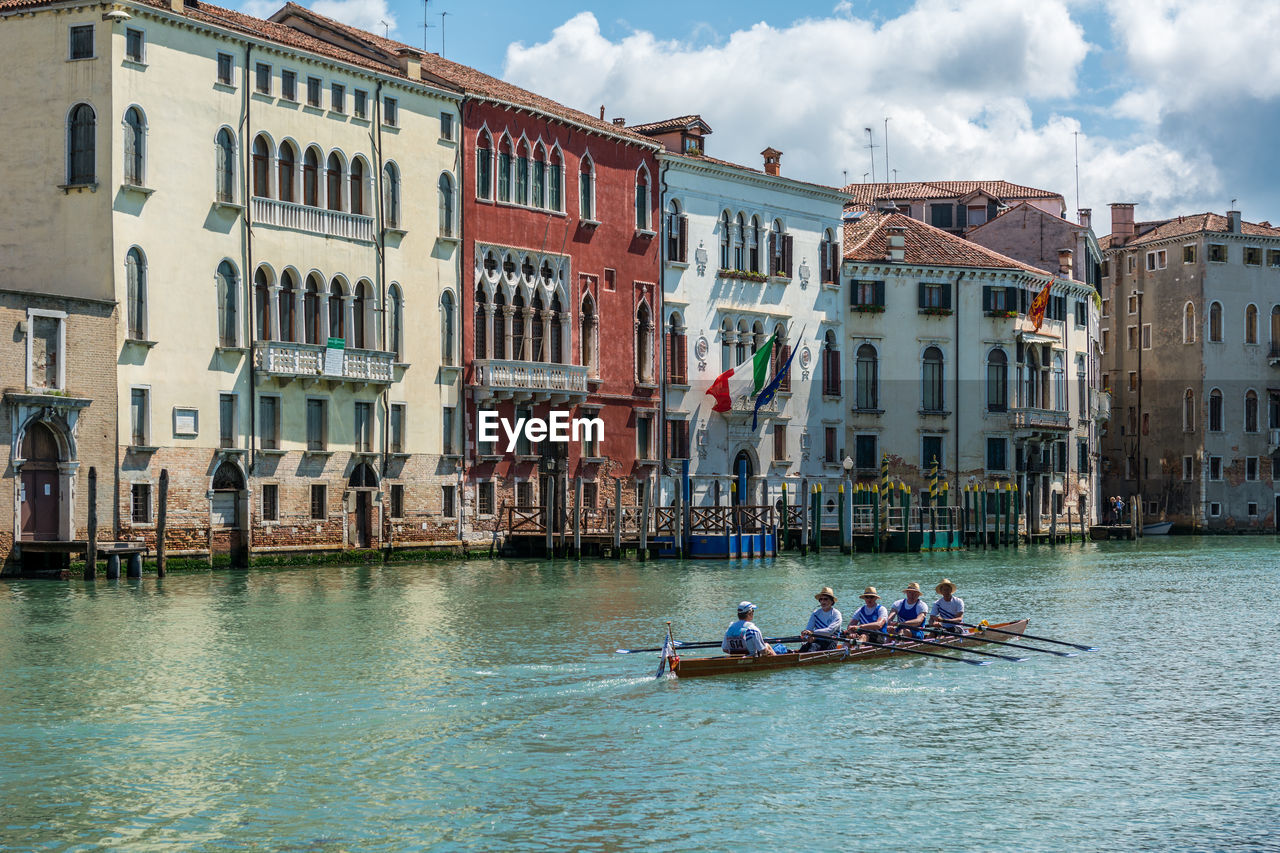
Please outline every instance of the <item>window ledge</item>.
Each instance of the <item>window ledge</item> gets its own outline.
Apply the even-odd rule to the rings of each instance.
[[[686,261],[668,259],[666,263],[668,267],[683,269],[687,269],[690,264]]]
[[[477,457],[478,461],[483,462],[495,462],[503,460],[503,454],[478,454]]]
[[[456,244],[460,242],[460,237],[455,235],[445,235],[441,234],[437,236],[437,240],[442,243]]]
[[[330,109],[327,114],[331,118],[337,118],[344,119],[348,118],[348,114],[345,111],[339,110]]]
[[[851,305],[850,309],[852,312],[864,314],[881,314],[885,312],[885,305],[863,304]]]
[[[158,446],[133,444],[128,446],[128,452],[135,454],[152,454],[158,451]]]
[[[218,81],[213,84],[213,88],[218,91],[229,93],[235,93],[237,90],[235,85]]]
[[[655,384],[646,382],[636,382],[635,387],[642,390],[657,390],[659,385]]]
[[[459,365],[440,365],[440,369],[442,373],[450,373],[455,375],[459,374],[463,371],[463,367]]]
[[[587,227],[592,228],[599,226],[601,222],[597,220],[587,218],[579,220],[579,225],[583,227]]]
[[[288,451],[281,448],[258,448],[258,453],[269,456],[284,456]]]
[[[215,347],[215,351],[221,354],[227,354],[238,355],[246,353],[249,349],[247,347],[239,346],[220,346]]]
[[[157,345],[157,341],[138,338],[126,338],[125,343],[128,345],[132,345],[148,349],[152,348]]]
[[[413,454],[402,451],[396,451],[394,452],[389,452],[388,456],[393,459],[397,459],[402,460],[410,458]]]
[[[213,206],[217,209],[228,210],[239,213],[245,210],[245,205],[236,202],[226,201],[215,201]]]
[[[791,464],[790,460],[780,459],[775,459],[770,462],[770,465],[782,468],[786,468]]]
[[[825,289],[838,291],[840,288],[840,283],[837,281],[825,281],[820,283],[821,287]]]
[[[304,456],[324,457],[326,458],[332,456],[335,451],[326,449],[322,450],[318,449],[308,449],[304,451]]]
[[[86,189],[92,192],[96,193],[99,185],[96,181],[88,183],[73,183],[57,185],[57,188],[68,194],[73,190],[78,192]]]
[[[446,452],[441,454],[441,458],[449,460],[461,460],[462,458],[461,454],[453,453]]]
[[[653,230],[642,228],[635,228],[635,236],[639,238],[650,239],[657,236],[657,232]]]
[[[147,62],[126,58],[122,60],[122,66],[125,67],[141,71],[145,71],[148,66]]]
[[[673,390],[686,391],[691,389],[691,385],[688,383],[667,382],[667,388]]]
[[[324,110],[322,106],[308,103],[303,106],[303,110],[304,112],[316,115],[324,115]]]
[[[456,139],[440,136],[442,137],[438,137],[438,143],[453,146],[457,146],[457,141]]]
[[[78,62],[89,61],[94,60],[98,58],[95,54],[91,56],[81,57],[68,57],[67,62]]]
[[[852,408],[852,413],[856,415],[867,415],[880,416],[885,414],[885,410],[878,408],[871,409],[863,408]]]
[[[597,464],[604,463],[608,461],[607,457],[589,456],[580,457],[580,461],[584,463]]]
[[[952,309],[938,308],[920,308],[917,313],[924,316],[934,316],[943,317],[950,316],[954,313]]]
[[[771,275],[767,277],[769,283],[780,284],[788,284],[792,281],[792,277],[783,275]]]
[[[826,402],[837,402],[844,398],[838,394],[823,393],[823,400]]]
[[[950,416],[951,412],[947,410],[932,410],[922,409],[917,413],[923,417],[945,417]]]
[[[401,127],[397,124],[388,122],[384,120],[382,123],[382,127],[386,130],[390,132],[394,132],[398,133]]]
[[[215,451],[218,456],[241,456],[247,453],[247,450],[242,448],[228,447],[218,447]]]
[[[387,226],[383,228],[386,234],[402,238],[407,235],[408,231],[406,229],[398,227]]]
[[[637,458],[634,463],[639,466],[656,466],[659,464],[659,460],[653,459],[645,459]]]
[[[515,459],[517,463],[531,463],[540,461],[541,457],[539,454],[531,454],[516,454]]]

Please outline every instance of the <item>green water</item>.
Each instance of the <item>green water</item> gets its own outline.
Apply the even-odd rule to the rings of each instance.
[[[183,575],[129,582],[10,582],[0,586],[0,847],[16,849],[487,850],[1065,850],[1280,850],[1280,705],[1277,701],[1276,540],[1269,538],[1159,540],[967,554],[791,559],[755,563],[507,562]],[[976,618],[1030,617],[1032,632],[1096,642],[1100,653],[974,667],[922,658],[696,680],[652,679],[658,655],[615,655],[615,647],[657,645],[666,619],[684,640],[719,639],[740,598],[761,604],[756,620],[767,633],[793,633],[803,625],[818,587],[832,585],[847,616],[867,583],[890,595],[914,579],[930,590],[946,574]]]

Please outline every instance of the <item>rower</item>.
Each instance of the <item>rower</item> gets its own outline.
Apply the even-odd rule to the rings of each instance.
[[[889,612],[895,621],[895,630],[918,639],[924,638],[924,632],[920,630],[923,626],[928,615],[929,609],[927,604],[921,600],[921,590],[917,582],[910,582],[903,591],[906,598],[897,601],[890,607]]]
[[[944,578],[934,589],[942,596],[935,602],[929,624],[940,628],[948,633],[959,635],[963,633],[961,624],[964,614],[964,603],[962,599],[954,596],[956,585],[948,579]]]
[[[821,606],[811,613],[807,626],[800,635],[805,642],[799,650],[801,652],[834,650],[837,644],[835,638],[839,637],[843,619],[841,612],[833,607],[837,600],[832,587],[824,587],[814,596]]]
[[[762,633],[752,621],[757,606],[748,601],[742,601],[737,608],[737,620],[730,625],[722,642],[722,651],[730,655],[771,656],[776,654],[773,648],[765,642]]]
[[[863,633],[867,632],[883,632],[889,617],[887,609],[878,602],[880,598],[874,586],[868,586],[860,597],[865,603],[851,616],[851,623],[846,633],[849,638],[860,642],[865,641],[878,644],[884,640],[881,633]]]

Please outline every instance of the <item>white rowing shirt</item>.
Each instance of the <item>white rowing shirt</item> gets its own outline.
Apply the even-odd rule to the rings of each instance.
[[[722,642],[722,651],[727,654],[744,654],[757,655],[761,653],[766,646],[761,631],[751,621],[739,619],[729,627]]]
[[[839,610],[833,607],[828,613],[820,607],[813,611],[809,619],[806,629],[812,632],[817,636],[833,637],[839,634],[843,619],[842,615]]]
[[[943,598],[939,598],[934,605],[934,614],[943,619],[959,619],[963,617],[964,611],[964,604],[963,600],[957,597],[953,596],[950,603]]]

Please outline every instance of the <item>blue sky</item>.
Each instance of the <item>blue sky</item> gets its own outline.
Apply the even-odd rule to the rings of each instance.
[[[1080,151],[1080,205],[1094,209],[1095,231],[1107,233],[1107,202],[1137,202],[1139,219],[1225,209],[1235,197],[1247,220],[1280,222],[1280,174],[1273,152],[1280,125],[1280,52],[1271,44],[1280,28],[1280,4],[1232,0],[921,0],[893,3],[866,0],[709,3],[656,0],[640,5],[554,0],[539,2],[429,0],[426,46],[441,50],[440,12],[446,12],[445,55],[592,113],[603,103],[609,114],[635,123],[688,113],[700,113],[714,130],[707,153],[755,166],[766,145],[784,150],[783,173],[831,185],[871,177],[866,127],[874,132],[876,178],[884,179],[884,118],[889,117],[889,164],[900,180],[999,178],[1058,191],[1075,207],[1074,145]],[[387,20],[393,38],[422,46],[423,4],[404,0],[312,0],[313,9],[380,33]],[[275,7],[265,0],[246,0],[245,11],[263,15]]]

